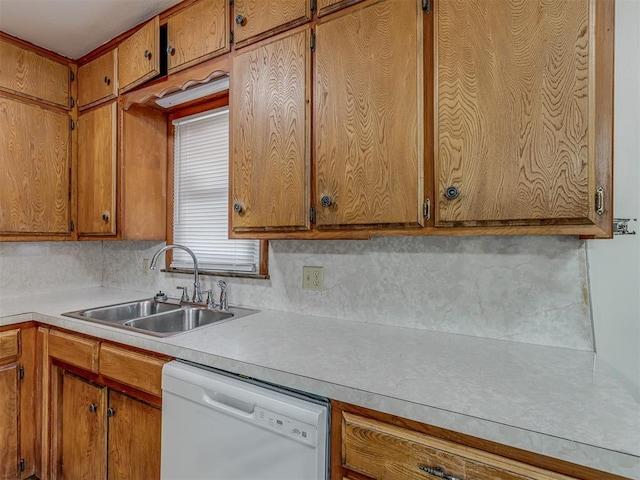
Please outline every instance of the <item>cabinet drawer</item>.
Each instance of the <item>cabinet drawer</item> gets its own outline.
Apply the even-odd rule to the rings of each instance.
[[[158,358],[134,352],[109,345],[103,344],[100,350],[100,363],[99,372],[104,376],[146,392],[150,393],[157,396],[161,396],[161,377],[162,367],[166,361]]]
[[[422,480],[438,477],[438,471],[463,480],[486,478],[505,480],[571,480],[572,478],[448,441],[382,422],[350,414],[343,412],[342,431],[343,440],[342,461],[344,467],[375,479]],[[435,473],[429,474],[427,469],[432,469]]]
[[[49,350],[49,356],[93,372],[97,371],[98,362],[99,342],[96,340],[89,339],[51,330],[49,334],[48,346]]]
[[[17,357],[19,354],[19,348],[20,332],[19,328],[14,330],[11,330],[0,333],[0,361],[13,357]]]

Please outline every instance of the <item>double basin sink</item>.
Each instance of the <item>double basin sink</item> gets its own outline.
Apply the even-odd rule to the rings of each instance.
[[[202,307],[157,301],[151,299],[130,302],[64,313],[63,315],[75,318],[135,331],[161,337],[165,337],[193,330],[197,328],[256,313],[258,311],[236,307],[232,307],[227,311],[213,310]]]

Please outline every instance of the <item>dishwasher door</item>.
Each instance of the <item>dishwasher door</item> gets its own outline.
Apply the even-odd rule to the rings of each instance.
[[[328,417],[326,404],[305,400],[206,369],[174,361],[166,364],[163,369],[162,441],[161,480],[324,480],[328,479],[327,435]]]

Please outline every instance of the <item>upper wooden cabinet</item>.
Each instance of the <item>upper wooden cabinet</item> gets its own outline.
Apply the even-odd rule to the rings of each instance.
[[[43,234],[56,235],[68,235],[70,231],[70,177],[71,173],[70,152],[70,118],[66,113],[47,109],[0,96],[0,169],[3,173],[3,181],[0,190],[0,234],[13,235]]]
[[[309,228],[310,135],[310,76],[311,70],[310,29],[306,28],[286,34],[240,52],[234,56],[231,92],[232,117],[231,124],[231,196],[233,204],[232,223],[234,232],[269,230],[303,230]]]
[[[12,92],[37,100],[66,109],[70,109],[70,72],[69,65],[56,61],[15,44],[0,37],[0,90]]]
[[[167,39],[168,73],[172,73],[221,54],[226,53],[230,50],[229,34],[230,30],[228,4],[228,0],[200,0],[179,11],[167,19]]]
[[[422,33],[423,14],[420,1],[385,0],[365,3],[336,16],[322,18],[317,26],[314,117],[315,149],[315,199],[317,228],[399,225],[420,226],[423,222],[423,175],[424,163],[423,130],[423,56]]]
[[[118,92],[117,87],[117,50],[115,49],[78,68],[78,105],[81,109],[116,97]]]
[[[119,92],[121,93],[131,89],[158,75],[160,71],[160,58],[159,51],[160,47],[159,18],[156,16],[118,46],[118,80]]]
[[[234,24],[234,42],[238,48],[266,37],[271,34],[280,32],[305,22],[311,20],[311,0],[234,0],[235,13]]]
[[[611,186],[610,181],[611,153],[610,144],[612,79],[612,2],[585,0],[558,2],[505,0],[498,9],[493,1],[441,0],[434,3],[434,13],[437,20],[435,53],[436,57],[435,174],[435,220],[437,226],[517,225],[603,225],[610,233]],[[601,196],[609,216],[608,223],[597,214]]]
[[[117,107],[116,101],[112,102],[85,112],[78,118],[78,235],[116,235],[116,203]]]

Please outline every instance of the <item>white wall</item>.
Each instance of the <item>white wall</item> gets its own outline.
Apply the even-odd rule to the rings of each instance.
[[[613,366],[634,389],[636,396],[640,401],[640,223],[632,222],[633,228],[638,231],[638,236],[617,236],[613,241],[588,241],[587,245],[592,307],[597,354],[599,359]],[[614,216],[626,218],[640,218],[640,0],[616,0],[616,42],[615,55],[616,69],[615,84],[614,175]]]

